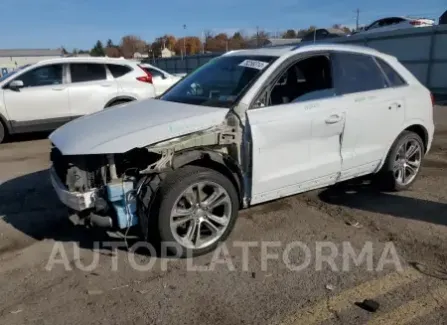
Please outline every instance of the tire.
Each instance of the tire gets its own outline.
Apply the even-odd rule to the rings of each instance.
[[[400,191],[407,190],[415,182],[420,171],[422,161],[425,151],[425,147],[423,141],[419,135],[410,131],[403,131],[394,142],[388,154],[385,162],[381,170],[376,176],[375,180],[380,189],[390,191]],[[407,162],[407,167],[401,165],[404,163],[402,159],[403,150],[401,151],[404,145],[409,146],[417,146],[416,152],[411,156]],[[405,171],[405,174],[407,177],[405,182],[401,182],[402,178],[397,177],[402,174],[402,167]],[[415,170],[414,176],[410,177],[406,175],[411,175],[410,170]],[[418,165],[414,162],[418,160]],[[413,167],[417,165],[417,169]]]
[[[5,142],[7,135],[7,130],[1,121],[0,122],[0,144],[4,142]]]
[[[143,228],[143,233],[148,233],[151,238],[144,238],[148,240],[154,239],[161,245],[165,244],[166,251],[179,257],[188,257],[202,255],[213,250],[228,237],[234,227],[239,209],[239,201],[236,189],[232,182],[224,175],[212,169],[196,166],[185,166],[167,175],[161,182],[154,199],[154,203],[151,208],[146,210],[145,215],[140,214],[139,218],[142,222]],[[193,204],[189,204],[187,199],[185,193],[192,193],[197,184],[203,184],[203,190],[200,202],[206,207],[206,201],[211,198],[211,194],[223,192],[216,195],[216,201],[223,201],[223,207],[218,206],[213,210],[197,207]],[[181,204],[185,205],[177,211],[196,211],[188,216],[175,219],[176,221],[190,219],[173,230],[173,208]],[[202,236],[204,240],[207,233],[211,233],[209,242],[202,245],[197,236],[197,229],[203,232]],[[188,234],[193,234],[189,237],[194,238],[198,244],[195,248],[187,245]],[[179,235],[179,230],[185,232],[184,236]],[[222,211],[222,218],[215,217]],[[211,228],[215,229],[214,236]],[[225,226],[220,224],[224,220]],[[193,245],[193,238],[189,243]],[[208,218],[211,212],[212,219]],[[220,223],[214,222],[218,219]],[[207,190],[210,194],[206,194]]]

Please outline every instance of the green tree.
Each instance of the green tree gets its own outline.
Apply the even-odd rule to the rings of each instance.
[[[288,29],[284,34],[283,32],[282,38],[287,39],[292,39],[297,37],[296,31],[292,29]]]
[[[105,51],[102,42],[99,40],[98,40],[93,48],[91,49],[90,54],[92,56],[105,56]]]

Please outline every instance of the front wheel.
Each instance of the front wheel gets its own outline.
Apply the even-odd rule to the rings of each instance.
[[[5,141],[7,133],[6,129],[1,121],[0,122],[0,144]]]
[[[396,140],[391,149],[386,159],[384,166],[377,176],[378,183],[384,190],[399,191],[408,189],[414,182],[418,176],[425,151],[423,141],[419,135],[410,131],[403,131]]]
[[[171,173],[163,180],[157,196],[155,208],[151,214],[155,220],[161,242],[166,244],[167,251],[182,257],[202,255],[216,248],[219,243],[225,240],[233,229],[238,214],[239,206],[238,195],[234,185],[226,176],[212,169],[196,166],[185,166]]]

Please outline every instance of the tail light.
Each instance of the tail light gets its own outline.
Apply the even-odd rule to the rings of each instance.
[[[423,22],[419,20],[411,20],[409,23],[414,26],[419,26],[423,24]]]
[[[435,106],[435,98],[433,94],[434,93],[430,93],[432,104],[432,106]]]
[[[142,82],[151,83],[151,84],[153,83],[152,78],[152,76],[148,70],[140,66],[139,66],[145,73],[146,74],[145,76],[137,77],[136,79]]]

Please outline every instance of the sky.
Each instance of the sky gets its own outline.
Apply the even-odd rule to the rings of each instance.
[[[117,44],[122,36],[134,34],[151,43],[156,37],[171,33],[177,37],[190,36],[201,36],[204,31],[233,33],[242,29],[247,34],[253,33],[258,28],[273,33],[278,33],[287,29],[295,29],[306,28],[312,25],[323,28],[338,24],[354,27],[356,22],[356,9],[360,10],[359,20],[361,25],[368,24],[376,19],[391,16],[421,16],[437,20],[446,9],[446,0],[356,0],[172,0],[160,1],[141,0],[0,0],[1,23],[3,27],[0,39],[0,49],[37,48],[58,48],[64,46],[67,50],[78,49],[90,49],[98,39],[104,42],[111,38]]]

